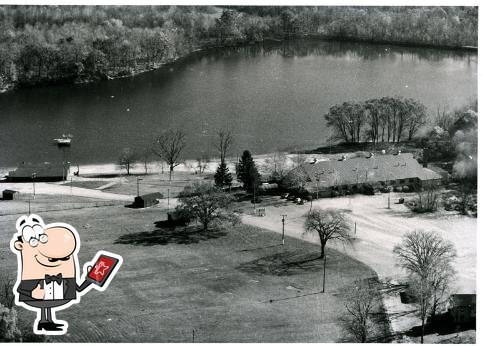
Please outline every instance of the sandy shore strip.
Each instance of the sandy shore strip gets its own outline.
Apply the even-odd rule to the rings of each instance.
[[[252,156],[261,173],[267,173],[273,167],[274,157],[278,155],[285,158],[284,165],[289,169],[297,164],[299,160],[310,161],[316,160],[321,161],[328,160],[330,155],[320,154],[292,154],[285,152],[281,153],[271,153],[256,155]],[[79,169],[80,177],[74,177],[77,179],[88,176],[96,176],[96,180],[110,180],[112,175],[123,175],[127,172],[116,163],[100,163],[98,164],[92,164],[72,165],[70,169],[70,176]],[[169,168],[166,163],[159,161],[152,161],[147,163],[146,168],[143,162],[134,163],[131,169],[131,174],[145,174],[146,170],[150,174],[159,174],[169,172]],[[193,159],[185,160],[176,167],[174,172],[190,172],[194,173],[199,171],[199,166],[197,160]],[[219,157],[214,157],[209,159],[204,169],[204,173],[215,173],[219,163]],[[235,174],[238,157],[230,157],[226,159],[229,171]],[[9,171],[15,170],[16,166],[0,167],[0,179],[8,174]],[[278,159],[277,164],[280,164],[280,160]],[[101,176],[108,176],[104,178]]]

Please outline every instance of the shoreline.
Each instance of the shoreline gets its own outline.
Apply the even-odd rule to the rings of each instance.
[[[126,176],[126,170],[121,168],[119,164],[112,162],[105,163],[83,164],[79,165],[79,177],[73,175],[77,170],[77,165],[71,166],[68,176],[75,177],[75,180],[80,179],[108,179],[113,176]],[[300,154],[285,152],[270,152],[263,154],[257,154],[252,156],[261,174],[266,173],[273,157],[279,153],[285,156],[285,164],[287,169],[291,169],[302,156],[305,161],[313,159],[320,161],[328,160],[331,156],[330,154],[312,154],[300,153]],[[174,168],[174,174],[181,173],[199,174],[198,163],[196,159],[187,159]],[[165,162],[159,161],[150,161],[147,165],[147,174],[162,174],[169,173],[169,167]],[[208,163],[202,174],[214,174],[219,164],[219,158],[213,156]],[[144,163],[138,162],[133,165],[130,170],[130,175],[145,175],[145,170]],[[232,156],[226,159],[227,165],[232,175],[236,174],[236,164],[238,157]],[[0,184],[4,182],[3,178],[11,171],[17,167],[11,166],[9,167],[0,167]],[[336,156],[341,154],[332,154]]]
[[[396,42],[381,40],[375,40],[360,38],[326,37],[315,34],[307,34],[302,36],[287,39],[274,37],[270,37],[257,41],[250,41],[234,42],[228,45],[220,45],[207,43],[197,47],[183,55],[177,56],[165,62],[156,64],[152,67],[148,68],[144,68],[124,74],[114,76],[106,75],[96,79],[94,75],[90,78],[71,79],[74,81],[69,83],[64,80],[25,85],[21,85],[17,83],[8,83],[5,85],[0,85],[0,94],[4,94],[16,90],[57,85],[78,85],[88,84],[100,81],[106,81],[134,77],[146,73],[155,71],[180,61],[188,57],[193,54],[207,52],[216,49],[227,49],[237,47],[248,47],[258,44],[271,43],[279,43],[304,40],[314,40],[322,42],[336,42],[363,43],[373,45],[389,45],[407,48],[417,48],[438,49],[457,52],[462,51],[472,52],[478,54],[478,46],[455,46],[435,45],[424,43],[400,42]]]

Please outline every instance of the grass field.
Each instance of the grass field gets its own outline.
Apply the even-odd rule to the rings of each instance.
[[[61,221],[72,224],[79,232],[82,242],[79,259],[81,264],[91,259],[98,250],[106,250],[123,255],[124,264],[106,292],[89,291],[78,304],[56,314],[58,318],[68,320],[70,327],[67,335],[60,337],[51,337],[52,341],[75,342],[192,342],[212,342],[334,342],[347,340],[347,334],[342,328],[340,318],[345,311],[339,292],[356,279],[373,277],[375,273],[369,267],[334,250],[328,253],[326,293],[321,294],[321,260],[312,260],[318,256],[319,246],[294,238],[287,238],[284,247],[280,246],[280,234],[244,225],[205,234],[192,229],[177,231],[159,228],[166,214],[160,207],[138,210],[115,206],[41,213],[46,223]],[[8,245],[14,230],[17,214],[0,218],[0,237],[2,270],[15,274],[17,257],[11,253]],[[20,308],[19,314],[25,328],[30,328],[36,314]]]

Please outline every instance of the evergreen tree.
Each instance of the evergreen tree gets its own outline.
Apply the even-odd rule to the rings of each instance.
[[[215,184],[216,186],[221,187],[229,185],[231,185],[232,181],[232,176],[228,169],[227,165],[226,165],[225,161],[222,161],[219,165],[214,176]]]
[[[245,150],[242,155],[236,167],[237,179],[243,183],[243,188],[247,191],[252,191],[254,187],[257,187],[260,183],[260,175],[253,159],[249,150]]]

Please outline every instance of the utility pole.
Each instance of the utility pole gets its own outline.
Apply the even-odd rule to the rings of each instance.
[[[71,175],[70,180],[70,192],[72,196],[72,189],[73,185],[72,187],[73,179]]]
[[[323,286],[322,293],[325,293],[325,286],[326,270],[326,255],[324,252],[323,272]]]
[[[285,223],[285,219],[287,216],[288,215],[284,214],[280,216],[282,216],[282,245],[284,245],[284,233]]]
[[[357,224],[358,223],[354,222],[354,234],[356,234],[357,230]]]
[[[318,201],[319,197],[319,181],[320,177],[319,173],[316,173],[316,198]]]
[[[170,210],[170,190],[168,187],[167,193],[168,191],[167,195],[168,199],[167,198],[168,204],[168,214]]]
[[[255,180],[253,183],[253,199],[254,211],[254,215],[256,215],[256,197],[255,193],[256,195],[255,188]]]
[[[36,174],[34,171],[32,174],[33,191],[33,198],[35,199],[36,192],[35,187],[35,182]]]
[[[31,213],[30,199],[28,199],[28,215],[32,214]]]
[[[139,182],[144,179],[138,177],[137,180],[137,196],[138,198],[140,194],[139,189]]]

